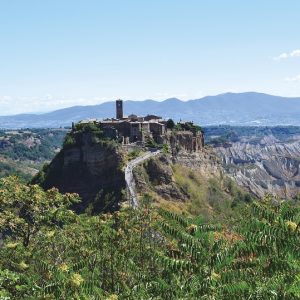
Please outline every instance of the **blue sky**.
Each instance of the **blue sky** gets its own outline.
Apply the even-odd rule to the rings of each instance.
[[[96,104],[117,98],[128,99],[161,99],[176,97],[185,100],[227,92],[259,91],[284,96],[300,96],[300,20],[299,16],[300,1],[292,0],[159,0],[0,0],[0,115],[28,112],[41,112],[74,105]]]

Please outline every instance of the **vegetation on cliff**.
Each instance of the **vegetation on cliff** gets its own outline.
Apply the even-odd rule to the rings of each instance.
[[[89,144],[99,144],[114,147],[116,143],[112,140],[108,138],[105,138],[105,137],[102,130],[96,124],[91,122],[92,123],[77,123],[74,127],[72,131],[67,134],[63,143],[63,148],[65,149],[70,148],[76,146],[83,146],[87,140],[88,139]]]
[[[172,128],[176,131],[181,131],[183,130],[190,131],[203,132],[203,129],[198,125],[196,125],[192,122],[180,122],[178,123]]]
[[[87,124],[76,124],[72,131],[66,135],[61,151],[57,154],[50,164],[46,164],[38,174],[32,179],[31,183],[38,184],[46,190],[53,187],[57,188],[63,193],[74,192],[79,194],[83,201],[74,205],[75,211],[80,213],[89,210],[90,212],[111,211],[118,209],[119,203],[123,198],[123,189],[125,188],[124,175],[122,168],[124,159],[124,155],[118,145],[115,141],[104,137],[102,131],[93,123]]]
[[[258,203],[254,202],[242,208],[240,213],[230,225],[216,222],[204,222],[202,216],[188,217],[152,207],[150,198],[146,195],[138,211],[128,208],[112,214],[103,214],[95,216],[76,215],[67,208],[74,201],[79,201],[76,195],[61,195],[55,190],[45,192],[37,186],[25,186],[14,178],[0,180],[0,230],[4,235],[0,249],[0,298],[11,299],[269,299],[300,299],[300,252],[300,209],[287,202],[274,202],[270,197]],[[27,228],[31,232],[30,239],[26,239]]]
[[[244,203],[248,203],[254,200],[252,196],[240,188],[228,177],[223,175],[222,172],[217,172],[213,176],[209,174],[211,166],[206,165],[206,171],[195,170],[178,163],[172,163],[171,157],[167,154],[163,154],[156,158],[153,158],[147,161],[142,165],[136,167],[134,171],[137,189],[140,194],[146,193],[150,194],[157,206],[162,207],[170,211],[184,213],[195,216],[202,214],[205,220],[217,219],[223,221],[230,220],[236,213],[234,209]],[[188,156],[192,164],[196,162],[192,157]],[[205,161],[202,165],[205,166]]]

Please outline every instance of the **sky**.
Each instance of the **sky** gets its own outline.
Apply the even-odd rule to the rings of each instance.
[[[300,0],[97,0],[0,0],[0,115],[5,115],[29,112],[43,112],[69,106],[97,104],[118,98],[137,100],[152,99],[161,100],[174,97],[184,100],[200,98],[207,95],[214,95],[227,92],[239,92],[254,91],[292,97],[300,96],[300,20],[299,16]]]

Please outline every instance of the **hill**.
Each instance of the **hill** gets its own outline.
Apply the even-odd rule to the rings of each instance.
[[[217,215],[216,211],[221,211],[220,216],[232,214],[231,205],[238,197],[242,202],[251,196],[234,186],[231,180],[220,175],[222,170],[217,158],[211,149],[206,149],[203,145],[194,149],[189,146],[188,132],[178,131],[169,131],[164,137],[164,144],[156,145],[161,151],[156,158],[149,156],[147,160],[134,168],[133,173],[133,189],[137,190],[138,198],[142,198],[145,193],[151,195],[155,203],[160,206],[166,206],[171,210],[179,210],[194,215],[204,213],[208,219]],[[61,150],[49,164],[45,165],[41,171],[32,179],[31,183],[38,184],[46,190],[54,187],[63,193],[77,193],[83,201],[73,206],[75,212],[102,212],[119,210],[129,199],[125,188],[130,186],[126,180],[125,169],[131,159],[140,157],[145,153],[151,153],[147,144],[143,146],[122,144],[116,139],[109,139],[101,129],[100,125],[79,123],[67,134]],[[152,143],[150,149],[154,150]]]
[[[191,120],[202,125],[217,125],[221,124],[240,125],[266,125],[270,126],[275,125],[300,125],[300,98],[288,98],[252,92],[246,93],[228,93],[215,96],[208,96],[200,99],[184,101],[175,98],[171,98],[160,102],[152,100],[138,101],[126,100],[125,110],[125,114],[129,114],[133,113],[139,115],[154,114],[159,115],[165,118],[172,118],[176,120]],[[51,128],[63,126],[68,126],[72,123],[83,119],[87,119],[113,117],[115,110],[115,102],[113,101],[97,105],[89,106],[76,106],[38,115],[32,114],[23,114],[12,116],[0,116],[0,128]]]
[[[59,151],[67,130],[63,129],[32,129],[30,130],[0,130],[0,178],[10,175],[17,175],[26,181],[30,180],[33,175],[37,173],[44,163],[51,161],[55,154]]]

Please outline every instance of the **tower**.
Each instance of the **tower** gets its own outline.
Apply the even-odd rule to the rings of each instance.
[[[116,119],[122,119],[123,117],[123,101],[119,99],[120,100],[116,100]]]

